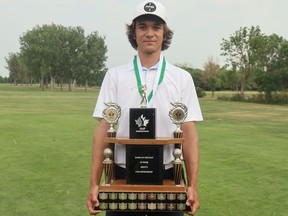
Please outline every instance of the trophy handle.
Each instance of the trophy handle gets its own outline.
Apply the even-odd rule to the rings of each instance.
[[[172,133],[174,134],[174,138],[182,138],[183,136],[183,132],[180,127],[181,124],[176,124],[176,130]]]
[[[182,166],[183,162],[180,158],[182,154],[182,153],[181,149],[177,148],[175,148],[173,152],[173,154],[175,158],[175,160],[173,162],[173,170],[175,185],[179,185],[181,184],[182,176]]]
[[[105,158],[103,162],[105,175],[105,183],[106,185],[110,185],[111,183],[111,181],[113,177],[114,164],[112,159],[111,159],[113,154],[112,150],[110,148],[106,148],[103,153]]]

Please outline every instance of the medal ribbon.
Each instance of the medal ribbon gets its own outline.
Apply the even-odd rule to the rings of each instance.
[[[166,62],[165,58],[161,56],[160,62],[160,64],[162,60],[162,66],[160,69],[158,65],[158,67],[157,72],[154,83],[154,87],[152,91],[149,94],[147,100],[148,98],[148,102],[150,102],[152,98],[154,93],[163,80],[165,72],[166,66]],[[137,60],[137,58],[136,54],[133,61],[135,74],[137,82],[138,91],[141,97],[142,97],[142,86],[141,77],[139,72],[139,68],[141,68],[141,72],[143,67],[139,67],[139,65],[141,66],[140,61]],[[155,81],[158,80],[158,83]]]

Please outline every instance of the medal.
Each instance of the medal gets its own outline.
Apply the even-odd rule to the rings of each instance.
[[[166,62],[165,58],[161,55],[159,65],[163,65],[160,67],[162,68],[158,67],[156,75],[154,82],[153,89],[149,94],[147,99],[149,104],[150,103],[153,96],[157,90],[158,86],[160,85],[163,80],[165,72],[166,66]],[[135,74],[137,82],[138,91],[141,97],[143,97],[143,90],[142,92],[143,87],[142,80],[144,81],[143,77],[141,78],[140,70],[142,73],[142,69],[139,57],[137,56],[135,56],[133,61]]]

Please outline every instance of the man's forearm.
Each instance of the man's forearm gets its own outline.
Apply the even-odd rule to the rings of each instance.
[[[104,138],[106,135],[108,129],[109,129],[108,125],[104,119],[102,119],[95,130],[93,138],[92,158],[91,174],[90,181],[90,187],[98,186],[100,182],[102,174],[103,164],[102,166],[103,159],[104,161],[103,151],[107,146],[108,148],[108,144],[104,142]]]
[[[198,136],[196,126],[194,122],[187,122],[182,125],[183,135],[184,140],[183,147],[183,155],[185,163],[186,169],[186,173],[188,182],[188,186],[191,186],[192,188],[197,190],[198,182],[198,175],[199,157]]]

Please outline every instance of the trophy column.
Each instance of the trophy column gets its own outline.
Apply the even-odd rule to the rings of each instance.
[[[175,148],[173,154],[175,158],[175,160],[173,162],[173,170],[175,185],[179,185],[181,184],[182,176],[182,166],[183,162],[180,158],[182,154],[182,153],[181,149],[177,148]]]
[[[169,111],[169,116],[172,121],[176,126],[176,130],[174,132],[174,138],[178,139],[183,137],[183,132],[181,129],[181,125],[187,117],[187,113],[188,109],[187,109],[186,105],[182,104],[183,103],[175,102],[177,103],[172,103],[170,104],[174,107]],[[175,148],[173,154],[175,158],[173,162],[173,166],[174,176],[175,185],[179,185],[182,179],[182,166],[183,162],[181,159],[182,152],[180,144],[175,144]]]
[[[119,119],[121,115],[121,108],[115,103],[110,102],[108,103],[104,103],[106,106],[102,113],[103,118],[105,119],[110,126],[109,130],[107,132],[107,137],[114,138],[116,137],[116,131],[115,126],[118,122]],[[103,162],[104,167],[105,179],[105,183],[106,185],[110,185],[112,179],[113,180],[115,176],[113,157],[114,149],[114,143],[108,143],[109,147],[105,149],[103,153],[105,158]]]
[[[103,153],[105,158],[103,162],[104,167],[105,179],[105,185],[110,185],[111,181],[114,176],[113,174],[114,172],[113,160],[111,159],[113,154],[112,150],[110,148],[106,148]]]

